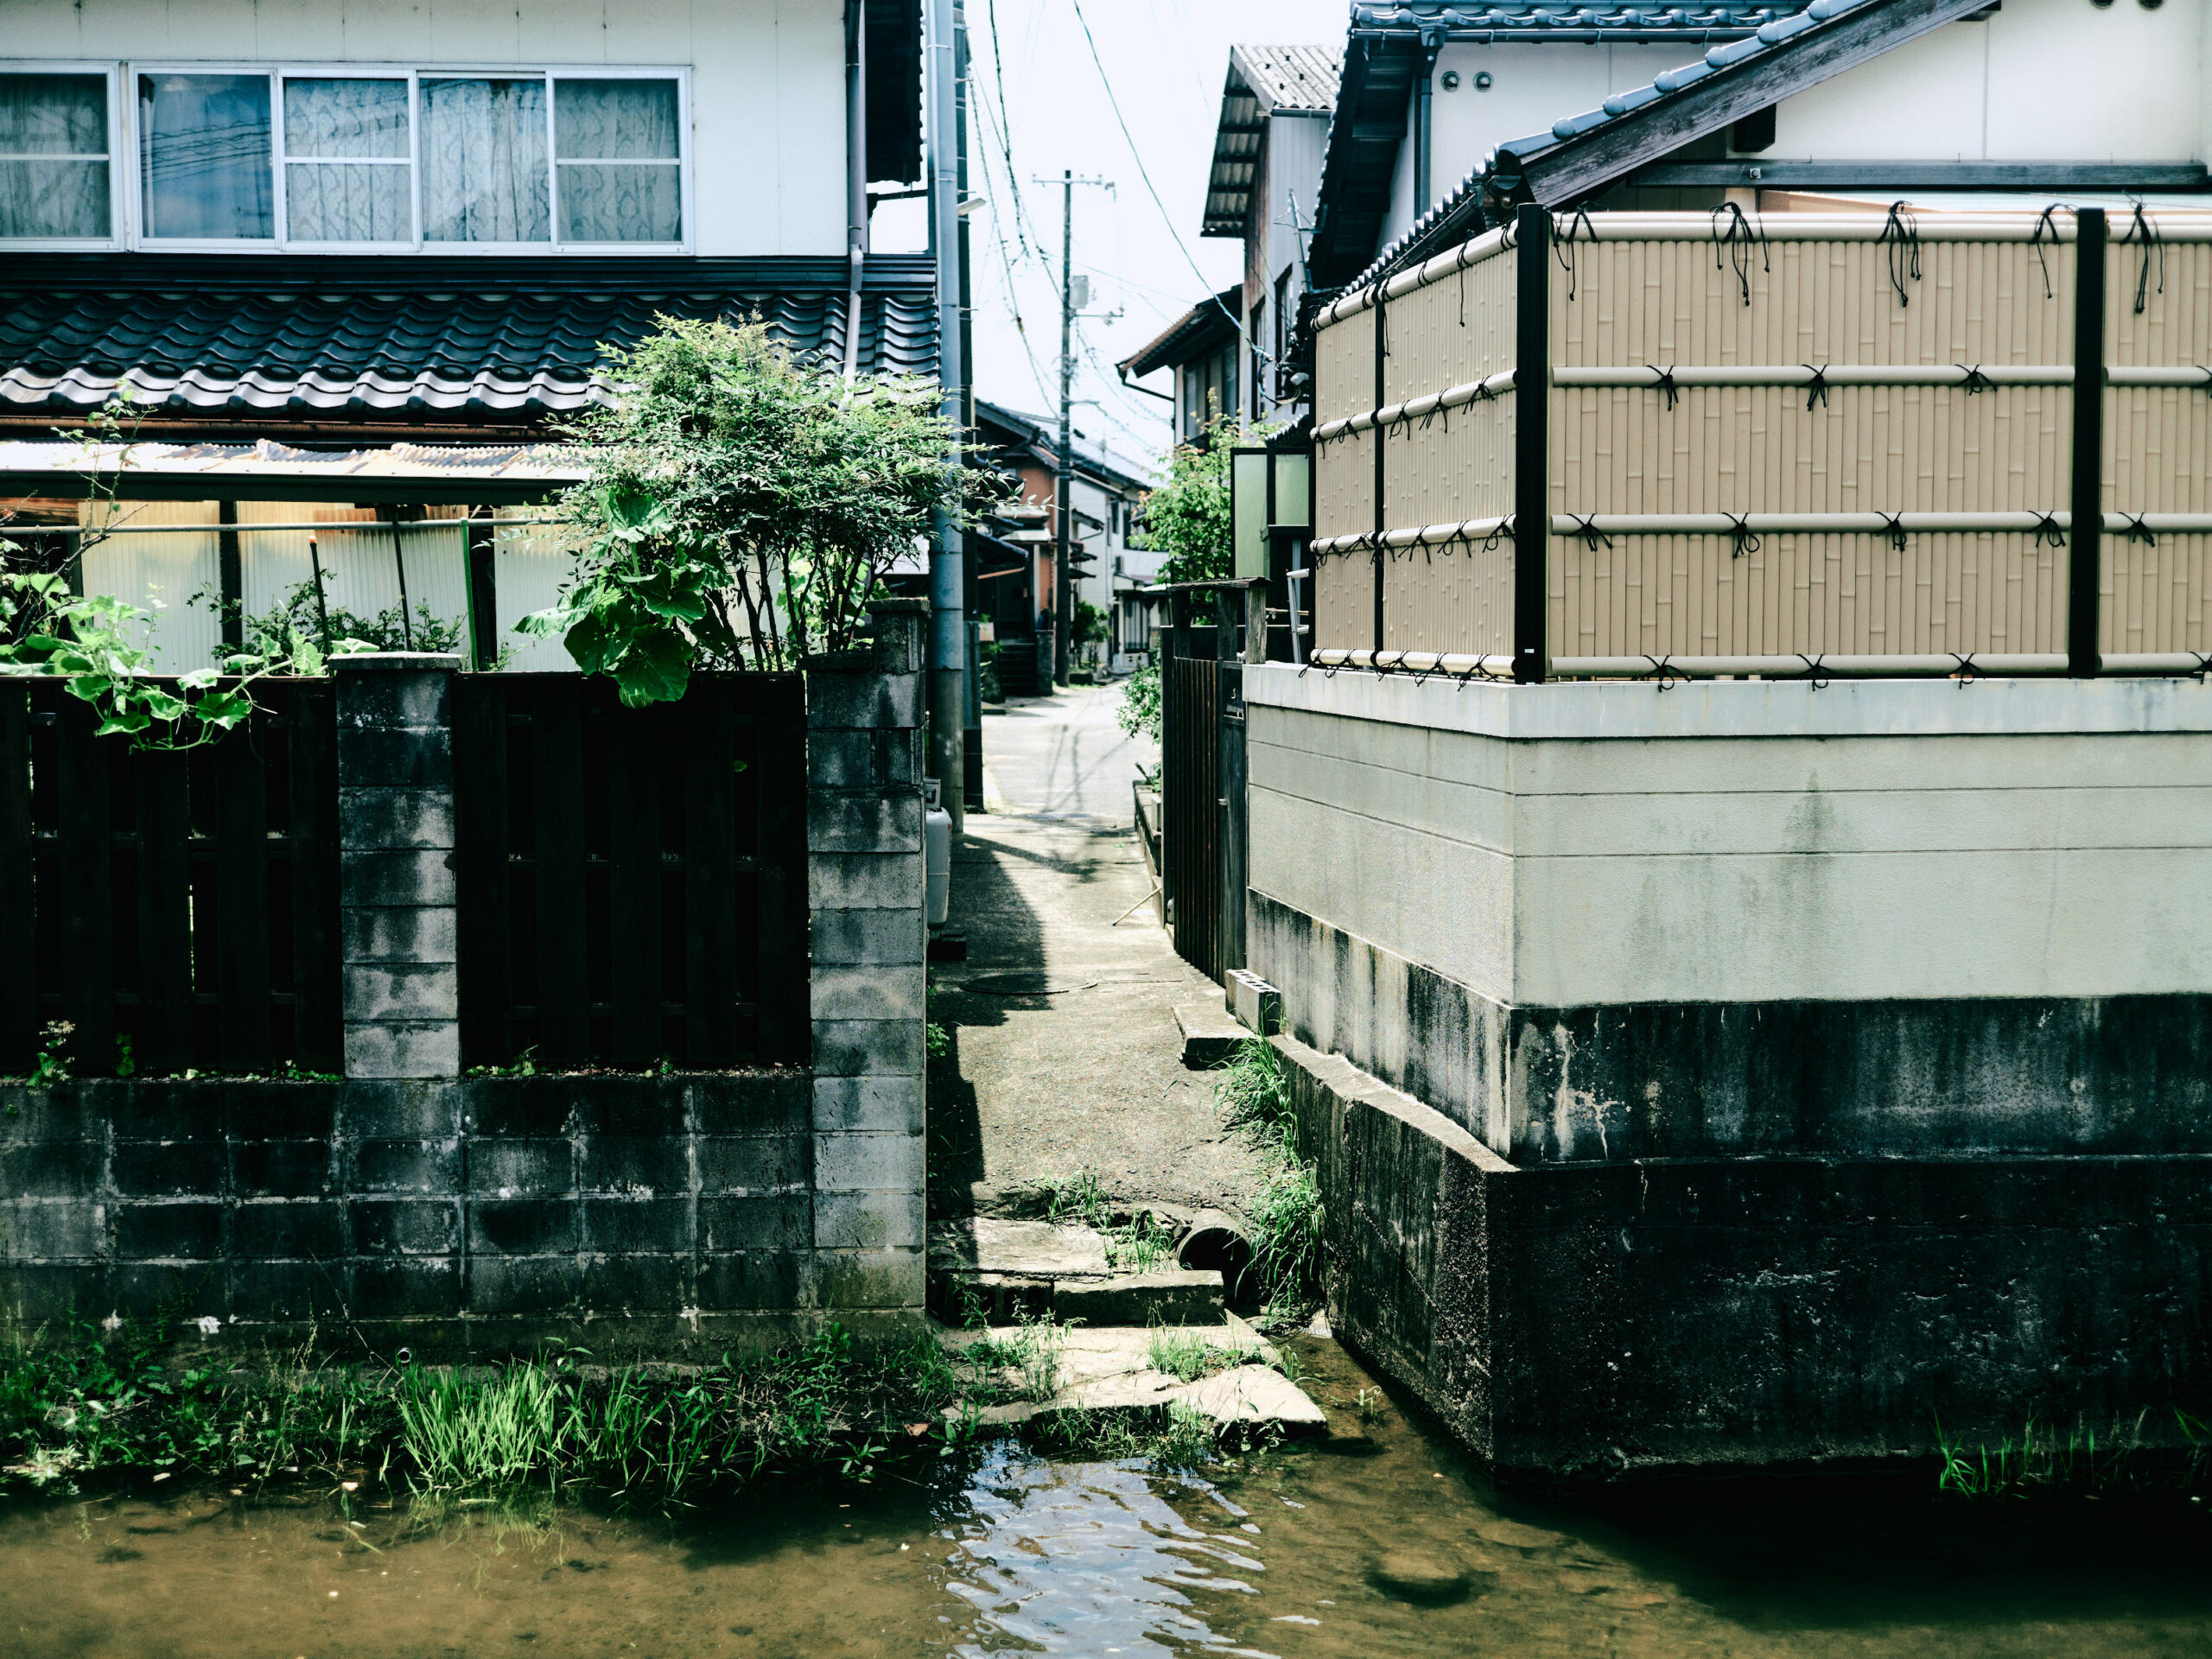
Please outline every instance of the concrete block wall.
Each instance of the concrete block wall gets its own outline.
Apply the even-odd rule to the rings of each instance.
[[[810,988],[813,1048],[813,1272],[816,1304],[842,1317],[918,1318],[924,1303],[925,1179],[924,1102],[925,954],[923,821],[924,601],[887,601],[873,607],[874,647],[808,666],[808,854],[812,965]]]
[[[378,652],[334,658],[340,811],[342,1011],[346,1077],[367,1079],[455,1077],[460,1071],[457,897],[451,715],[452,683],[460,658],[443,654]]]
[[[923,1309],[925,925],[922,838],[923,604],[896,601],[877,607],[872,647],[808,664],[807,799],[811,1067],[678,1076],[461,1077],[450,658],[386,652],[338,658],[336,696],[345,1077],[334,1083],[152,1078],[0,1090],[0,1307],[35,1320],[62,1310],[138,1313],[181,1308],[219,1331],[335,1324],[427,1349],[491,1353],[614,1319],[593,1342],[666,1350],[758,1325],[778,1332],[833,1317],[863,1333],[910,1329]]]
[[[787,1332],[808,1318],[812,1098],[804,1073],[769,1071],[672,1077],[612,1076],[263,1082],[213,1079],[77,1082],[48,1089],[0,1088],[0,1310],[33,1323],[72,1310],[79,1316],[167,1312],[242,1342],[309,1325],[450,1356],[524,1353],[546,1337],[581,1338],[597,1349],[668,1353]]]

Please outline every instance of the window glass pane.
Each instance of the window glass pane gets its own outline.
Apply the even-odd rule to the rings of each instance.
[[[562,161],[675,160],[679,156],[677,84],[672,79],[558,79],[556,89],[556,158]]]
[[[149,235],[165,238],[261,239],[274,235],[270,87],[266,75],[149,74],[139,77],[145,221]]]
[[[425,79],[421,82],[423,238],[427,241],[549,242],[550,209],[543,80],[474,79]]]
[[[0,156],[41,155],[100,157],[107,153],[107,99],[105,77],[95,74],[0,73]]]
[[[372,166],[293,162],[286,167],[288,237],[290,242],[366,242],[409,243],[412,238],[410,170],[404,166]]]
[[[35,74],[0,74],[0,238],[106,238],[111,228],[108,162],[104,158],[107,146],[107,89],[104,76]]]
[[[409,86],[404,79],[287,79],[284,87],[285,143],[287,158],[408,158],[410,152],[408,132]]]
[[[563,163],[559,169],[562,240],[578,243],[677,242],[682,238],[680,168],[675,165],[621,165]]]

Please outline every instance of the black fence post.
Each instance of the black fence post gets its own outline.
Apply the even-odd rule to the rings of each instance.
[[[1549,521],[1548,482],[1548,213],[1541,206],[1523,205],[1516,211],[1517,302],[1515,380],[1514,590],[1514,678],[1519,683],[1541,683],[1548,677],[1547,641]]]
[[[2075,372],[2073,385],[2071,526],[2068,594],[2068,651],[2069,676],[2094,677],[2101,671],[2100,639],[2102,531],[2103,413],[2106,372],[2104,357],[2107,220],[2103,209],[2082,208],[2076,212],[2077,239],[2075,321]]]

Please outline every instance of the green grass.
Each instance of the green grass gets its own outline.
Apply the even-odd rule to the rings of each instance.
[[[1325,1211],[1317,1180],[1317,1166],[1300,1148],[1287,1076],[1281,1054],[1268,1041],[1255,1036],[1246,1039],[1216,1077],[1216,1099],[1225,1126],[1245,1134],[1261,1155],[1260,1183],[1247,1204],[1254,1229],[1255,1263],[1264,1301],[1261,1318],[1272,1325],[1301,1319],[1319,1304],[1325,1258]]]
[[[1937,1421],[1939,1491],[1973,1499],[2012,1499],[2069,1493],[2101,1497],[2126,1493],[2174,1493],[2201,1495],[2212,1486],[2212,1426],[2187,1411],[2174,1408],[2175,1441],[2153,1442],[2146,1433],[2153,1416],[2145,1411],[2133,1424],[2118,1426],[2101,1437],[2094,1427],[2080,1421],[2064,1430],[2027,1418],[2019,1434],[1971,1446],[1952,1440]]]
[[[969,1369],[963,1375],[966,1393],[992,1404],[1007,1398],[1042,1402],[1058,1392],[1059,1360],[1065,1333],[1049,1313],[1020,1316],[1011,1336],[990,1334],[966,1346],[961,1354]]]
[[[1147,1358],[1151,1368],[1187,1383],[1244,1362],[1244,1353],[1219,1347],[1207,1341],[1203,1335],[1188,1328],[1154,1326],[1150,1332]]]

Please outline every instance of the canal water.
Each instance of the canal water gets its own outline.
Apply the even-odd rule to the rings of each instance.
[[[1421,1656],[2202,1655],[2212,1652],[2212,1531],[2200,1505],[1980,1504],[1937,1500],[1928,1481],[1670,1484],[1552,1503],[1496,1494],[1335,1344],[1300,1343],[1308,1387],[1333,1419],[1327,1442],[1177,1477],[1114,1464],[1050,1462],[1001,1442],[921,1483],[896,1478],[818,1496],[759,1490],[676,1518],[523,1502],[462,1506],[320,1495],[254,1500],[220,1488],[26,1504],[0,1512],[0,1655],[283,1659],[327,1656],[901,1656],[936,1654],[1267,1655],[1293,1659]]]

